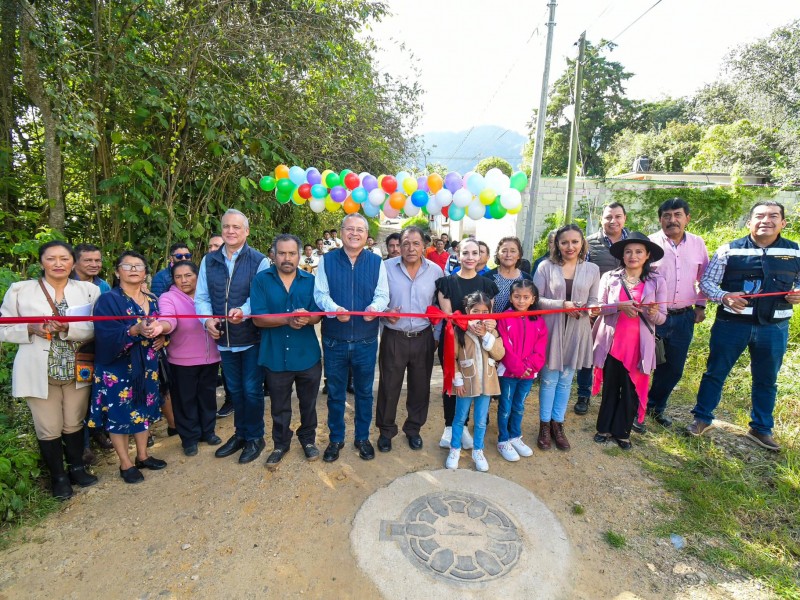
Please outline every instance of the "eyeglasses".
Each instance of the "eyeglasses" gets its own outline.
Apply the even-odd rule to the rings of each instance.
[[[346,233],[351,233],[363,234],[367,233],[367,229],[361,228],[349,227],[342,230]]]
[[[143,264],[136,264],[122,263],[118,265],[118,268],[124,271],[129,271],[133,272],[146,270],[146,266]]]
[[[174,259],[181,260],[188,260],[192,258],[192,253],[177,253],[172,255]]]

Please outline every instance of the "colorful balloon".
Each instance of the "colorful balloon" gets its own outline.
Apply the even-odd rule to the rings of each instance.
[[[366,202],[361,204],[362,209],[365,215],[370,218],[374,218],[379,216],[380,212],[380,207],[376,206],[369,202]]]
[[[436,216],[443,213],[442,212],[443,207],[436,201],[435,196],[430,198],[427,205],[424,208],[430,216]]]
[[[367,174],[362,178],[362,185],[366,191],[371,192],[378,187],[378,181],[373,175]]]
[[[526,188],[528,183],[528,179],[524,172],[518,171],[513,173],[510,179],[510,187],[518,191],[522,192]]]
[[[297,191],[301,198],[305,200],[310,198],[312,194],[311,191],[311,184],[307,183],[303,183],[298,187]]]
[[[422,176],[421,176],[417,178],[417,189],[422,190],[428,192],[429,190],[427,179],[426,177]]]
[[[450,220],[454,221],[458,221],[462,220],[465,215],[465,209],[453,203],[448,208],[448,216]]]
[[[456,172],[449,172],[445,178],[445,186],[450,193],[455,195],[455,192],[463,187],[463,182],[462,178],[460,174]]]
[[[283,194],[288,199],[291,195],[295,188],[294,182],[287,178],[277,180],[277,192]]]
[[[478,195],[486,187],[486,183],[483,177],[477,173],[473,173],[466,181],[466,188],[474,195]]]
[[[402,186],[403,181],[408,178],[411,177],[411,174],[405,171],[401,171],[397,174],[396,178],[399,186],[403,187]]]
[[[353,190],[359,186],[361,182],[357,174],[351,172],[345,175],[344,180],[345,185],[349,190]]]
[[[343,208],[346,214],[353,214],[359,211],[360,205],[354,201],[349,195],[345,200],[343,204]]]
[[[306,199],[302,197],[299,193],[299,188],[295,188],[294,192],[292,194],[291,198],[292,202],[296,205],[301,205],[305,204],[306,200]],[[309,184],[304,184],[307,185]]]
[[[452,205],[447,205],[449,206],[443,206],[441,211],[442,215],[446,218],[449,218],[449,210],[451,206]]]
[[[383,208],[384,215],[388,218],[395,218],[399,216],[399,210],[387,204]]]
[[[495,219],[500,219],[504,217],[507,213],[507,211],[498,200],[488,207],[489,211],[491,217]]]
[[[316,199],[324,200],[328,194],[328,189],[324,185],[320,184],[315,184],[311,186],[311,192],[312,196]]]
[[[393,176],[389,175],[385,175],[380,183],[381,186],[386,193],[391,194],[397,190],[397,180]]]
[[[406,177],[403,181],[401,185],[406,194],[411,195],[418,189],[417,180],[412,177]]]
[[[276,180],[273,176],[265,175],[260,179],[259,184],[262,190],[266,192],[269,192],[275,189],[276,185]]]
[[[357,187],[351,191],[351,197],[355,203],[361,204],[366,201],[368,197],[368,193],[363,187]]]
[[[479,199],[475,199],[467,208],[467,216],[474,220],[478,220],[482,219],[485,213],[485,206],[481,203]]]
[[[284,179],[289,177],[289,167],[283,164],[280,164],[275,169],[275,179]]]
[[[335,172],[330,172],[325,178],[325,183],[328,188],[333,188],[340,185],[340,178]]]
[[[428,201],[428,196],[426,192],[422,190],[417,190],[411,194],[410,198],[413,205],[417,207],[422,207],[426,205]],[[410,179],[405,180],[409,181]]]
[[[321,175],[318,169],[314,168],[315,167],[311,167],[306,170],[306,178],[307,182],[313,186],[320,183],[322,179]]]
[[[276,192],[276,198],[279,203],[284,204],[288,203],[291,199],[292,195],[292,191],[285,191],[278,189]],[[283,179],[279,181],[284,181]]]
[[[433,194],[437,194],[443,187],[443,179],[438,173],[434,173],[428,176],[427,180],[429,191]]]
[[[442,188],[435,195],[436,202],[443,207],[448,206],[452,203],[453,199],[452,193],[447,189]]]
[[[522,201],[521,194],[517,189],[512,187],[504,191],[501,195],[501,205],[508,211],[521,207]]]
[[[406,196],[401,192],[395,192],[389,195],[389,205],[397,210],[402,210],[405,205],[406,201]]]
[[[461,208],[466,208],[472,201],[472,194],[467,190],[462,188],[456,191],[453,195],[452,200],[453,204]]]
[[[306,182],[306,175],[305,170],[298,166],[292,166],[289,170],[289,179],[296,185],[294,186],[298,186]]]
[[[369,203],[375,206],[380,207],[384,202],[386,198],[386,194],[381,188],[376,188],[369,192],[368,197]]]
[[[493,203],[497,195],[494,189],[487,187],[480,192],[479,197],[481,203],[487,206]]]
[[[317,214],[322,212],[326,209],[325,201],[321,199],[316,198],[312,198],[309,202],[309,206],[312,211]]]
[[[413,195],[408,197],[403,208],[403,212],[409,217],[413,217],[419,214],[420,210],[420,206],[416,205],[413,200]],[[416,194],[417,192],[413,192]],[[405,180],[408,181],[409,179]],[[425,194],[424,192],[421,193]]]
[[[327,211],[333,213],[340,209],[342,205],[334,201],[330,198],[325,200],[325,207]]]
[[[507,214],[515,215],[522,211],[522,205],[519,205],[519,206],[513,209],[509,209],[507,210]]]
[[[337,186],[330,188],[330,196],[332,200],[339,203],[344,201],[348,197],[347,191],[343,186]]]

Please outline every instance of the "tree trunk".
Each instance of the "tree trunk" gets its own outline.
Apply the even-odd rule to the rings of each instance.
[[[1,0],[2,6],[0,10],[0,208],[6,215],[6,230],[12,229],[17,211],[17,200],[14,179],[13,146],[13,133],[15,126],[15,115],[13,101],[13,81],[15,70],[15,57],[17,26],[19,10],[17,0]]]
[[[20,42],[22,75],[26,91],[40,112],[44,129],[46,186],[49,205],[49,226],[56,231],[64,232],[66,214],[62,186],[62,154],[56,126],[57,120],[54,114],[52,104],[44,89],[39,70],[39,59],[37,50],[30,40],[30,33],[37,28],[37,19],[34,7],[26,0],[19,0],[21,17],[20,24]]]

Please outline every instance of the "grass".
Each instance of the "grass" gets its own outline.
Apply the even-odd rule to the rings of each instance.
[[[687,551],[710,564],[758,579],[768,586],[779,598],[800,600],[800,438],[800,313],[796,311],[792,320],[789,346],[779,378],[778,400],[775,412],[775,435],[784,448],[777,454],[760,449],[742,437],[749,421],[750,385],[749,360],[745,351],[726,382],[716,417],[744,428],[741,435],[727,431],[712,437],[694,438],[682,435],[683,425],[688,422],[706,360],[711,319],[697,327],[682,381],[670,399],[671,412],[686,417],[669,432],[653,424],[648,435],[641,438],[638,454],[646,469],[658,477],[679,502],[660,504],[666,519],[655,528],[658,535],[681,534],[687,539]]]
[[[577,503],[574,503],[571,510],[574,515],[582,515],[586,512],[584,506],[579,503],[575,502]]]
[[[603,533],[603,538],[608,545],[616,549],[620,549],[624,548],[627,544],[626,538],[621,534],[619,534],[611,530],[608,530]]]

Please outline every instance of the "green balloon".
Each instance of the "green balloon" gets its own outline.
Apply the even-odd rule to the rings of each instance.
[[[284,204],[288,203],[291,199],[292,194],[292,190],[287,192],[280,190],[280,184],[279,188],[276,192],[276,198],[279,203]],[[288,181],[286,180],[279,180],[279,184],[282,181]]]
[[[520,171],[513,173],[510,179],[510,187],[511,187],[521,192],[523,191],[527,185],[528,181],[526,176],[524,172]]]
[[[507,215],[507,210],[500,204],[499,200],[495,200],[489,207],[489,212],[493,219],[500,219]]]
[[[277,180],[277,188],[278,192],[284,195],[288,195],[287,199],[289,198],[294,190],[295,186],[293,182],[289,178]]]
[[[259,184],[262,190],[266,192],[272,191],[276,186],[276,181],[274,177],[268,175],[261,177]]]
[[[343,169],[339,174],[340,182],[342,182],[341,184],[342,186],[346,176],[353,171],[349,169]]]
[[[427,206],[422,206],[421,208],[421,212],[425,215],[427,215],[429,214],[427,208]]]
[[[335,173],[329,173],[325,180],[326,186],[330,189],[339,185],[341,181],[340,177]]]

